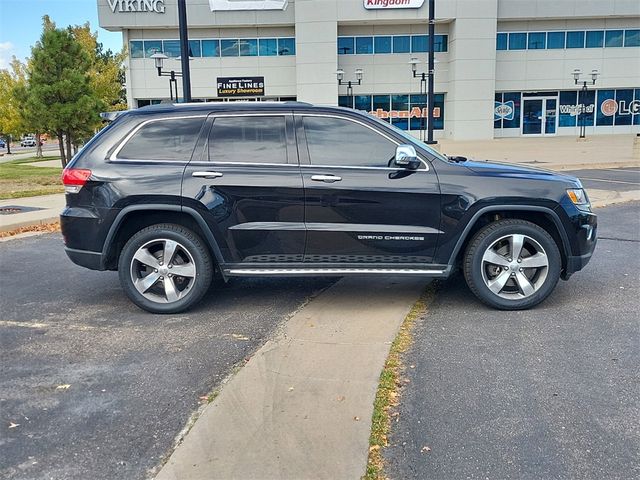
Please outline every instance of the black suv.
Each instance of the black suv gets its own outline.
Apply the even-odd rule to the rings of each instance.
[[[181,312],[203,298],[215,275],[225,280],[232,276],[403,275],[446,278],[460,265],[470,289],[482,302],[500,309],[524,309],[538,304],[550,294],[561,276],[564,280],[587,264],[595,247],[597,221],[579,179],[532,168],[446,157],[390,124],[354,110],[298,103],[243,103],[152,106],[124,113],[94,137],[75,157],[63,174],[67,205],[60,218],[67,254],[76,264],[95,270],[118,270],[123,289],[137,306],[155,313]]]

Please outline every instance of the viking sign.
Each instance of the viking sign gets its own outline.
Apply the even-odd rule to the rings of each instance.
[[[108,5],[113,13],[118,12],[146,12],[165,13],[165,9],[164,0],[107,0]]]
[[[217,77],[217,97],[236,97],[259,96],[265,96],[264,85],[264,77]]]

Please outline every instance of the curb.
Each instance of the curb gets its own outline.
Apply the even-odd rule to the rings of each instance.
[[[22,228],[35,226],[57,222],[60,218],[59,214],[51,217],[42,218],[35,220],[28,220],[22,221],[6,224],[0,224],[0,232],[8,232]]]

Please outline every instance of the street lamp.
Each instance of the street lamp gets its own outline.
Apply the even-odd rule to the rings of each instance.
[[[586,114],[585,96],[588,89],[587,85],[588,81],[584,79],[582,88],[579,92],[578,101],[579,104],[580,132],[579,138],[586,138],[586,119],[585,112]],[[578,85],[582,72],[580,69],[574,69],[572,73],[575,85]],[[597,79],[599,75],[599,71],[596,69],[591,70],[591,79],[592,85],[595,85]]]
[[[414,78],[420,78],[420,96],[427,95],[427,84],[428,78],[433,76],[434,72],[432,69],[426,72],[417,72],[418,65],[422,62],[416,58],[410,58],[412,59],[408,62],[411,67],[412,73]],[[420,140],[424,142],[425,140],[425,119],[424,110],[425,109],[421,108],[422,112],[421,117],[421,123]],[[427,102],[427,112],[432,111],[433,107],[430,102]],[[430,142],[432,142],[432,136],[430,136]],[[430,124],[433,122],[432,119]],[[429,118],[431,119],[431,115]]]
[[[178,90],[177,81],[176,77],[181,77],[183,73],[172,70],[170,71],[162,71],[163,65],[165,60],[169,58],[168,56],[162,53],[157,52],[150,56],[150,58],[154,59],[155,66],[157,70],[158,76],[169,76],[170,78],[169,82],[170,90],[170,97],[173,102],[174,98],[174,87],[175,89],[175,101],[178,102]]]
[[[349,98],[351,108],[353,108],[353,84],[361,85],[364,73],[362,69],[359,68],[354,71],[356,79],[355,81],[350,80],[346,81],[344,79],[345,70],[339,69],[336,72],[336,76],[338,81],[338,85],[347,84],[347,95]]]

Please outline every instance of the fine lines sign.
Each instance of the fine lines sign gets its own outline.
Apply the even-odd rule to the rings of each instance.
[[[264,83],[264,77],[217,77],[217,97],[236,97],[259,96],[265,96]]]
[[[419,8],[424,4],[424,0],[363,0],[365,10],[366,9],[411,9],[411,8],[415,9]]]

